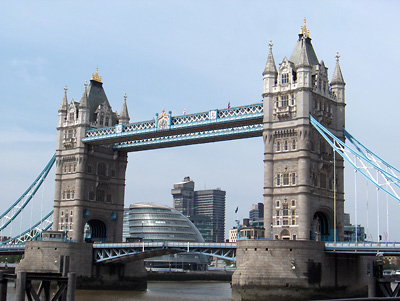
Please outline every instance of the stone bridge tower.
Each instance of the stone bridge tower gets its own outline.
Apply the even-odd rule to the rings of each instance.
[[[112,127],[117,124],[125,124],[129,122],[129,116],[126,104],[126,95],[120,114],[113,112],[103,88],[101,78],[96,70],[91,79],[89,86],[85,83],[85,89],[80,102],[67,101],[67,88],[58,112],[56,163],[56,175],[53,230],[65,231],[68,239],[80,242],[85,241],[118,242],[122,241],[122,231],[126,167],[127,163],[127,153],[113,150],[112,145],[86,145],[81,141],[85,136],[85,131],[92,128]]]
[[[289,59],[285,57],[279,67],[275,65],[271,44],[263,76],[264,128],[263,133],[265,147],[264,160],[264,196],[265,208],[264,221],[266,237],[274,239],[307,240],[334,240],[334,218],[336,210],[337,240],[343,240],[344,214],[344,190],[343,159],[336,154],[336,175],[334,171],[334,156],[332,148],[314,128],[309,121],[310,114],[337,136],[344,141],[342,130],[345,124],[345,85],[339,64],[339,55],[336,56],[337,60],[332,80],[328,81],[328,70],[323,61],[319,61],[311,43],[311,38],[304,22],[296,45]],[[334,181],[336,177],[336,188]]]

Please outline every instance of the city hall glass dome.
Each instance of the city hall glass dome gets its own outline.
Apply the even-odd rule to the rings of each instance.
[[[137,204],[130,205],[128,217],[129,223],[129,237],[134,240],[155,241],[173,241],[196,242],[204,242],[204,239],[199,231],[189,219],[176,210],[167,206],[153,203],[135,203]]]

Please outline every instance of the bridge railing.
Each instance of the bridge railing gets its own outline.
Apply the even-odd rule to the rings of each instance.
[[[400,243],[398,242],[327,242],[326,241],[325,246],[330,248],[334,247],[353,248],[396,248],[400,250]]]

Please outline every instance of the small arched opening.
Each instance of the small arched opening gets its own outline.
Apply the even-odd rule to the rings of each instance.
[[[319,211],[315,213],[313,218],[311,236],[311,240],[324,241],[329,241],[331,240],[330,225],[329,220],[325,213]]]
[[[91,242],[89,243],[100,242],[106,242],[107,240],[107,229],[105,223],[99,220],[95,219],[89,221],[85,224],[84,233],[84,238],[85,242]]]
[[[283,240],[290,240],[290,233],[288,229],[283,229],[280,234],[280,239]]]

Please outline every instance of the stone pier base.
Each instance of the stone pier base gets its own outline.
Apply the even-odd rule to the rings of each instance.
[[[92,244],[86,243],[65,242],[53,241],[33,241],[25,243],[25,249],[24,258],[17,267],[16,271],[40,273],[58,273],[60,270],[60,255],[64,258],[69,257],[68,272],[76,272],[76,287],[80,289],[103,289],[126,290],[145,290],[147,287],[147,274],[143,260],[139,261],[123,263],[124,264],[94,264],[93,259],[93,249]]]
[[[245,240],[237,242],[237,268],[232,278],[232,300],[304,300],[359,297],[367,297],[367,261],[365,257],[354,255],[343,255],[325,254],[324,249],[324,243],[312,241],[268,240]]]

